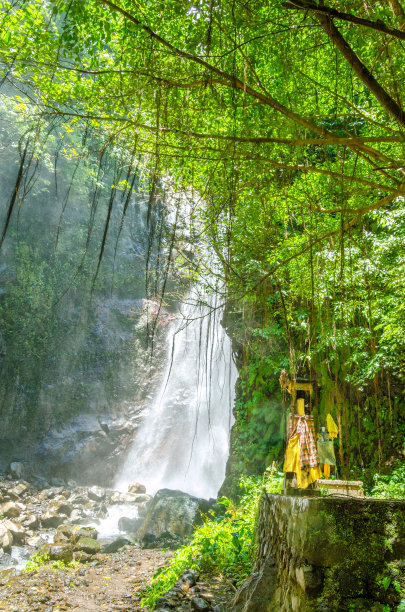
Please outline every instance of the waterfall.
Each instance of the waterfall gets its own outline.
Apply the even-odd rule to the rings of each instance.
[[[198,300],[197,289],[193,289],[183,303],[178,318],[173,323],[169,334],[167,366],[158,392],[146,411],[144,420],[137,432],[131,449],[116,482],[116,488],[125,491],[129,483],[137,481],[145,485],[148,493],[153,494],[161,488],[177,489],[202,498],[216,497],[225,476],[225,469],[229,451],[229,436],[233,418],[232,408],[237,371],[232,359],[231,343],[220,323],[224,308],[218,305],[218,294],[204,296],[204,303]]]

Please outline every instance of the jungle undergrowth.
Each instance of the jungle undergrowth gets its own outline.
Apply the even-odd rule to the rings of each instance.
[[[219,510],[215,513],[211,511],[201,526],[196,527],[191,542],[181,547],[174,553],[169,566],[159,569],[155,574],[149,586],[144,590],[141,604],[154,608],[156,600],[171,588],[187,568],[230,578],[240,585],[251,571],[256,551],[256,524],[260,497],[263,491],[274,494],[280,494],[282,489],[283,474],[272,469],[263,476],[241,476],[239,485],[243,492],[240,502],[236,505],[226,497],[222,497],[218,503]]]

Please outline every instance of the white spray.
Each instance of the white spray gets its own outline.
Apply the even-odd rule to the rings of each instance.
[[[136,481],[143,483],[151,495],[161,488],[177,489],[202,498],[216,497],[225,475],[225,469],[229,451],[229,435],[233,419],[232,410],[237,371],[232,359],[231,343],[220,323],[224,309],[218,306],[218,294],[204,296],[205,305],[201,305],[195,289],[183,303],[178,320],[173,323],[168,342],[168,363],[160,389],[145,415],[144,420],[136,435],[131,449],[116,483],[116,489],[125,490],[129,483]]]

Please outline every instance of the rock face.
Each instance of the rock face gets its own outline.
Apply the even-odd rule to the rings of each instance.
[[[394,583],[405,579],[403,559],[404,551],[400,544],[405,538],[405,501],[370,499],[292,497],[273,495],[263,495],[261,502],[258,524],[258,557],[254,572],[240,588],[233,601],[230,612],[302,612],[312,610],[322,612],[360,611],[383,610],[384,605],[396,610],[400,597]]]
[[[154,350],[154,364],[150,368],[149,349],[143,339],[151,319],[145,316],[145,311],[150,309],[150,301],[142,299],[120,299],[116,297],[97,301],[90,314],[81,307],[74,313],[65,313],[66,318],[75,320],[80,335],[74,347],[74,333],[52,371],[42,371],[37,376],[39,387],[23,400],[28,404],[34,397],[36,420],[28,426],[19,427],[17,433],[12,418],[14,397],[11,393],[3,403],[11,414],[2,414],[2,430],[0,434],[0,469],[6,469],[12,478],[23,478],[35,473],[50,481],[56,478],[62,484],[72,478],[83,485],[111,486],[117,471],[141,421],[147,400],[159,383],[167,353],[165,337],[170,318],[165,309],[161,310]],[[69,407],[66,413],[58,414],[56,405]],[[98,355],[94,363],[88,362],[88,355]],[[78,372],[71,372],[72,367],[78,368]],[[86,361],[85,367],[80,363],[81,359]],[[133,493],[145,492],[139,489]]]
[[[153,535],[156,538],[160,536],[165,532],[169,532],[175,536],[184,537],[190,535],[193,531],[192,524],[199,524],[201,521],[200,511],[205,512],[214,505],[215,500],[202,500],[177,490],[161,489],[156,494],[149,506],[145,519],[136,534],[137,539],[141,541],[147,536]]]

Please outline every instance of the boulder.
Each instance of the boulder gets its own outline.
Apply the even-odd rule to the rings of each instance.
[[[105,489],[102,488],[97,486],[96,486],[89,488],[88,494],[88,498],[93,501],[102,501],[105,499],[106,495]]]
[[[143,522],[143,518],[136,518],[134,519],[125,517],[121,517],[118,522],[118,526],[119,530],[128,533],[135,534]]]
[[[102,552],[105,553],[114,553],[130,543],[131,542],[127,539],[123,537],[118,537],[113,541],[107,544],[105,544],[102,548]]]
[[[52,560],[67,562],[71,561],[73,557],[73,546],[69,544],[64,544],[62,545],[48,545],[45,551],[49,554],[49,558]]]
[[[3,571],[5,571],[1,569],[2,566],[9,567],[14,564],[13,563],[13,559],[10,554],[5,552],[0,548],[0,574],[3,578]]]
[[[7,553],[11,551],[11,547],[13,543],[13,537],[11,533],[4,524],[3,522],[0,522],[0,547],[4,550],[2,551],[7,552]]]
[[[81,537],[75,546],[75,550],[78,551],[84,552],[91,555],[98,553],[101,549],[100,543],[93,539],[88,537]]]
[[[20,498],[23,494],[27,492],[29,487],[27,483],[23,482],[20,482],[14,487],[10,490],[10,493]]]
[[[205,600],[199,597],[195,598],[194,597],[191,601],[192,610],[196,610],[198,612],[202,612],[211,610],[210,609],[210,607]]]
[[[24,478],[23,477],[25,473],[25,467],[23,463],[19,462],[11,462],[7,468],[5,473],[9,475],[13,478],[18,479]]]
[[[209,502],[197,498],[186,493],[177,490],[161,489],[156,494],[149,506],[147,513],[142,525],[138,530],[136,536],[138,540],[143,541],[146,534],[151,534],[158,538],[163,532],[169,532],[175,536],[180,537],[185,537],[189,535],[193,532],[193,524],[197,524],[201,522],[201,518],[199,510],[203,506],[205,513],[208,503],[213,505],[215,501]]]
[[[84,519],[85,515],[82,511],[78,509],[74,509],[71,514],[69,518],[69,520],[73,523],[75,523],[80,524],[83,519]]]
[[[49,498],[49,489],[44,489],[37,495],[37,499],[39,502],[43,502],[48,500]]]
[[[31,547],[34,548],[40,548],[45,545],[46,545],[46,541],[40,536],[39,535],[35,535],[29,538],[28,537],[26,544]]]
[[[78,494],[74,494],[70,497],[68,501],[74,505],[74,506],[81,505],[85,506],[88,502],[89,501],[87,497],[83,494],[79,493]]]
[[[48,511],[41,517],[40,521],[43,528],[56,528],[61,524],[63,523],[66,517],[67,516],[62,516],[57,514],[53,512]]]
[[[127,493],[113,492],[110,497],[110,503],[113,504],[135,503],[135,502],[137,498],[137,494]]]
[[[128,493],[134,493],[145,494],[146,492],[146,488],[145,486],[141,484],[136,482],[137,483],[133,483],[128,486]]]
[[[6,529],[8,529],[11,533],[13,537],[13,543],[24,544],[27,536],[25,530],[21,524],[15,521],[11,520],[4,520],[2,522]]]
[[[29,529],[33,529],[35,530],[39,525],[39,520],[37,515],[33,514],[27,514],[29,515],[24,515],[24,517],[20,517],[20,519],[25,528]]]
[[[53,500],[49,505],[49,511],[58,514],[62,514],[69,517],[73,509],[73,505],[68,502],[66,501],[68,500]]]
[[[55,543],[65,543],[67,542],[74,543],[78,542],[81,538],[90,538],[97,541],[98,533],[94,527],[78,527],[77,525],[67,524],[63,524],[58,526],[54,539]]]
[[[31,484],[38,490],[43,491],[41,490],[49,488],[49,484],[47,480],[43,477],[38,475],[33,475],[30,479]]]
[[[51,477],[49,483],[50,481],[51,486],[56,487],[64,487],[65,483],[64,480],[58,477]]]
[[[75,550],[73,554],[73,560],[83,563],[91,562],[94,563],[94,556],[83,551],[79,551]]]
[[[138,504],[137,503],[138,513],[139,517],[145,517],[146,515],[149,503],[150,502],[146,502]]]
[[[60,524],[57,528],[54,538],[54,542],[57,544],[61,544],[71,542],[75,542],[77,539],[76,535],[78,527],[70,524]]]
[[[98,534],[97,530],[93,527],[84,526],[79,528],[78,528],[76,532],[78,538],[90,538],[94,540],[97,540]]]
[[[4,504],[0,507],[0,515],[1,513],[4,517],[11,518],[15,518],[19,516],[21,514],[21,510],[19,506],[14,502],[9,501]]]

